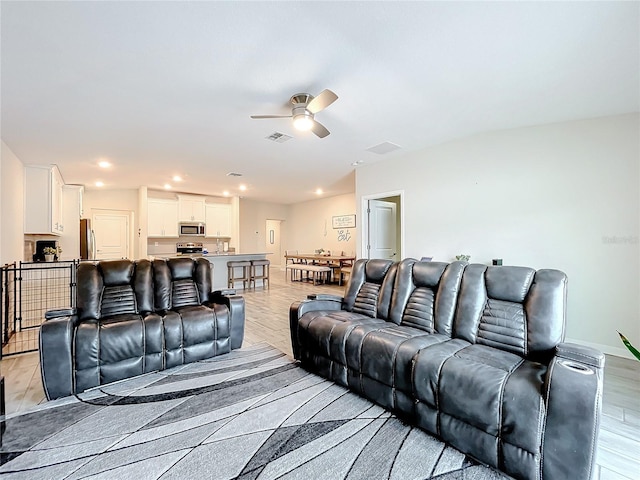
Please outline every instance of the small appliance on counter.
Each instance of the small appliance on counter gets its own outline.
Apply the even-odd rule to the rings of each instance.
[[[176,256],[182,256],[184,255],[189,256],[203,256],[203,242],[186,242],[184,243],[176,243]]]
[[[47,246],[56,249],[57,249],[58,245],[58,240],[37,240],[36,245],[35,254],[33,254],[33,262],[45,262],[45,255],[44,250]],[[54,258],[56,261],[59,257],[55,254]]]

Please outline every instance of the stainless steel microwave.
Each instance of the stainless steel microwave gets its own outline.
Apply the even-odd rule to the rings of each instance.
[[[205,223],[189,222],[183,222],[179,224],[179,236],[205,236]]]

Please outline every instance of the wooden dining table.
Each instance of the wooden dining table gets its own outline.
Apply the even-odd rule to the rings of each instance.
[[[317,254],[289,254],[285,255],[287,265],[290,259],[295,263],[304,263],[310,265],[327,266],[332,269],[332,275],[343,267],[352,266],[356,258],[355,256],[343,255],[333,255]]]
[[[291,259],[296,260],[303,260],[310,264],[315,264],[319,265],[328,264],[337,264],[340,266],[352,265],[355,260],[356,256],[336,255],[310,254],[287,254],[285,257],[287,261]]]

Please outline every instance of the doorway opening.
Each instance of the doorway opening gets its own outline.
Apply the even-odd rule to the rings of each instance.
[[[379,258],[397,261],[403,259],[404,243],[403,200],[404,191],[397,191],[366,196],[362,197],[363,225],[362,231],[361,258]]]
[[[266,219],[266,234],[265,238],[266,244],[266,253],[271,254],[269,257],[272,267],[279,268],[282,266],[283,255],[281,249],[281,226],[282,220]]]

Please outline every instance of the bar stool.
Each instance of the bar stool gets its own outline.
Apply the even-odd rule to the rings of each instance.
[[[252,260],[251,263],[249,286],[251,288],[252,281],[255,289],[257,279],[263,279],[263,288],[266,284],[270,289],[270,281],[269,277],[270,265],[270,261],[265,259],[259,260]],[[262,268],[260,276],[257,274],[257,266]]]
[[[243,290],[245,289],[248,282],[250,287],[250,279],[251,261],[227,261],[228,273],[228,288],[234,288],[234,282],[239,281],[243,281]],[[242,276],[235,276],[237,267],[242,269]]]

